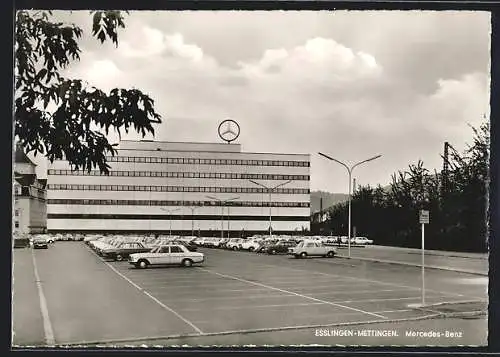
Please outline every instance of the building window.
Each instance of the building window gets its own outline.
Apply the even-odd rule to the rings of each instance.
[[[17,221],[15,221],[15,228],[19,228],[19,222]]]

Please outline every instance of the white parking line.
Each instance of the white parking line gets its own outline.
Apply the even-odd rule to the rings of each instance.
[[[256,288],[248,287],[250,288],[242,289],[215,289],[211,290],[207,289],[204,290],[204,295],[208,293],[216,293],[225,292],[223,293],[230,292],[247,292],[262,291],[269,290],[266,288]],[[184,294],[191,293],[190,291],[184,291],[177,295],[182,295]],[[159,289],[162,290],[170,287],[156,287],[155,290]],[[177,291],[171,291],[168,293],[173,293]],[[193,288],[198,288],[195,286],[193,286]]]
[[[221,287],[235,286],[234,283],[228,282],[229,283],[221,284],[205,284],[197,285],[199,284],[181,285],[172,285],[158,286],[158,284],[142,284],[146,287],[153,287],[153,285],[155,289],[158,288],[168,288],[173,289],[190,288],[195,289],[209,287],[218,287],[223,286]],[[240,285],[235,285],[238,286]]]
[[[219,297],[195,298],[189,299],[184,298],[172,299],[166,299],[166,301],[173,302],[184,302],[189,301],[193,302],[197,301],[220,300],[242,300],[247,299],[270,298],[281,298],[286,297],[295,296],[294,294],[280,295],[269,295],[263,294],[265,295],[253,295],[233,296],[229,297],[225,296]],[[168,295],[170,296],[170,292]]]
[[[414,290],[420,290],[420,287],[409,286],[400,284],[385,282],[371,279],[351,277],[343,275],[334,274],[314,271],[309,271],[313,274],[324,275],[336,277],[343,278],[353,281],[357,281],[368,282],[374,283],[382,285],[394,286]],[[455,293],[448,292],[429,289],[426,288],[426,291],[431,292],[453,296],[466,297],[466,295]],[[287,267],[280,266],[281,268],[295,271],[299,271],[303,272],[309,270]],[[265,264],[260,264],[265,266],[275,267],[275,265]]]
[[[159,286],[156,284],[147,285],[149,284],[143,284],[143,286],[148,287],[154,288],[154,290],[172,290],[172,292],[179,290],[184,290],[184,294],[190,292],[190,290],[197,289],[201,287],[207,287],[211,288],[215,287],[215,289],[205,289],[205,292],[236,292],[249,291],[268,290],[268,288],[258,288],[248,287],[245,289],[222,289],[216,288],[220,286],[223,287],[227,286],[230,287],[235,285],[229,284],[218,284],[204,285],[202,286],[194,284],[195,285],[187,285],[177,286],[169,285]],[[293,286],[294,290],[305,290],[309,292],[334,288],[336,289],[348,287],[352,287],[352,283],[347,285],[323,286],[308,286],[293,284],[289,284]],[[327,294],[346,293],[346,294],[359,292],[360,291],[354,291],[346,290],[339,292],[330,290],[329,292],[317,293],[312,294]],[[388,289],[386,290],[362,290],[361,292],[400,291],[405,291],[401,289]],[[244,283],[237,282],[237,284],[242,284]],[[249,286],[247,284],[243,285]],[[369,287],[365,285],[364,287]],[[238,287],[239,285],[234,286]]]
[[[62,346],[71,346],[73,347],[93,345],[101,345],[110,344],[115,345],[119,343],[136,343],[140,342],[169,340],[194,337],[222,336],[231,335],[239,335],[252,333],[288,331],[309,329],[316,328],[339,327],[346,326],[374,325],[382,323],[393,323],[413,321],[419,321],[438,317],[443,315],[436,313],[421,316],[406,318],[379,320],[381,319],[371,320],[357,321],[316,324],[304,325],[286,326],[266,328],[246,329],[235,330],[215,332],[193,335],[195,334],[156,336],[151,336],[139,338],[136,337],[110,340],[90,341],[81,341],[68,343]]]
[[[297,316],[293,316],[294,320],[301,320],[309,318],[320,317],[326,317],[351,316],[359,314],[356,312],[341,312],[343,313],[319,314],[312,314]],[[405,309],[403,310],[396,310],[376,311],[372,312],[377,314],[388,313],[403,312],[414,311],[409,309]],[[292,304],[290,305],[269,305],[253,306],[258,308],[267,307],[276,307],[295,306],[299,306],[300,304]],[[196,323],[199,324],[214,323],[210,320],[197,320]],[[219,308],[216,310],[228,310],[235,309],[238,307],[231,307],[227,308]],[[309,304],[302,304],[305,305],[326,305],[322,303],[311,303]]]
[[[219,284],[214,283],[206,284],[206,280],[200,281],[198,280],[193,282],[192,284],[182,284],[180,285],[170,284],[166,281],[165,284],[159,285],[159,282],[152,282],[146,279],[142,285],[156,288],[175,289],[194,289],[208,287],[210,287],[239,286],[236,284],[244,284],[240,282],[231,282],[226,280],[225,283]],[[279,283],[273,283],[281,286],[287,286],[291,285],[298,288],[301,287],[304,289],[308,289],[308,285],[304,284],[305,282],[293,282]],[[351,284],[341,285],[335,285],[329,286],[335,288],[344,287],[348,287],[352,286],[352,282]],[[317,287],[317,283],[311,282],[310,286]],[[322,286],[319,288],[328,288],[328,286]],[[269,282],[265,282],[261,281],[261,283],[269,284]],[[225,281],[221,279],[220,282]],[[201,282],[204,284],[199,284]]]
[[[185,318],[171,308],[161,302],[156,298],[153,296],[148,292],[133,282],[128,278],[117,270],[111,265],[109,263],[105,262],[105,264],[109,266],[112,270],[130,283],[135,287],[141,291],[150,298],[161,306],[168,311],[172,313],[189,325],[195,329],[199,334],[203,333],[201,329]]]
[[[314,295],[339,295],[346,294],[350,295],[361,294],[375,294],[383,292],[404,292],[404,290],[398,289],[385,289],[383,290],[349,290],[341,291],[327,292],[311,293]]]
[[[142,288],[120,272],[110,264],[109,263],[104,261],[104,265],[105,264],[112,270],[128,282],[133,286],[150,298],[166,310],[172,313],[178,317],[180,319],[189,325],[199,334],[203,334],[203,331],[191,322],[175,311],[171,308],[164,304],[144,289]]]
[[[243,309],[266,308],[289,307],[303,306],[307,306],[328,305],[321,302],[312,302],[310,303],[302,303],[280,304],[253,305],[234,306],[211,307],[211,310],[237,310]],[[391,310],[377,311],[373,312],[381,314],[384,313],[390,313],[403,312],[414,311],[411,309],[402,309],[400,310]],[[191,312],[198,311],[206,311],[206,308],[188,308],[182,309],[182,308],[178,310]],[[349,314],[353,314],[358,312],[346,313]],[[199,321],[196,322],[199,323]]]
[[[210,272],[213,274],[244,282],[251,284],[269,288],[269,289],[274,290],[293,295],[298,296],[303,298],[336,306],[366,314],[378,317],[386,320],[385,316],[369,312],[363,310],[341,305],[339,304],[315,298],[305,295],[290,291],[251,281],[233,276],[227,275],[216,272],[203,268],[197,268],[205,271]]]
[[[55,339],[53,330],[48,311],[46,299],[43,290],[36,262],[34,251],[35,250],[31,249],[34,271],[39,298],[40,303],[40,307],[42,315],[45,340],[47,345],[51,346],[55,345]]]
[[[325,305],[324,303],[320,302],[310,302],[312,303],[282,304],[257,305],[232,306],[212,307],[211,306],[211,310],[232,310],[260,308],[270,308],[281,307],[304,306]],[[207,309],[205,308],[188,308],[184,309],[180,309],[183,311],[204,311]]]

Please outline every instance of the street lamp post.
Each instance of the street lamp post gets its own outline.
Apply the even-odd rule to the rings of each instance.
[[[169,229],[169,235],[171,238],[172,226],[172,213],[180,210],[178,209],[180,208],[174,209],[169,209],[171,210],[163,208],[160,209],[168,213],[169,215],[170,226]]]
[[[199,207],[194,206],[196,207],[188,207],[191,209],[192,215],[191,214],[192,218],[192,237],[194,237],[194,211],[199,208]]]
[[[269,187],[263,184],[257,182],[253,180],[248,180],[251,182],[264,188],[268,191],[269,197],[269,237],[272,238],[272,204],[271,206],[272,191],[287,184],[291,182],[293,180],[289,180],[283,183],[277,185],[273,187]]]
[[[207,198],[220,202],[221,206],[221,238],[224,239],[224,230],[223,223],[224,213],[223,208],[224,210],[224,204],[230,201],[236,200],[240,198],[241,197],[235,197],[227,199],[221,199],[211,196],[206,196]]]
[[[378,155],[365,160],[363,160],[349,167],[347,164],[329,156],[323,153],[319,152],[318,154],[332,161],[334,161],[340,164],[346,168],[348,172],[349,180],[349,185],[348,190],[349,188],[348,199],[348,257],[351,258],[351,197],[352,173],[355,167],[368,162],[372,161],[381,157],[383,155]]]

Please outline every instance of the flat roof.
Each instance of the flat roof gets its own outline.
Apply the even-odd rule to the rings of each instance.
[[[217,153],[240,154],[254,154],[277,155],[287,155],[306,156],[310,156],[310,153],[286,153],[264,152],[246,152],[240,151],[240,152],[205,150],[174,150],[142,149],[126,148],[122,148],[118,147],[117,150],[143,151],[156,151],[179,152],[198,152]],[[224,146],[228,145],[237,146],[241,146],[241,144],[223,143],[199,142],[183,142],[167,141],[145,140],[120,140],[124,142],[149,143],[162,143],[183,144],[220,145]]]

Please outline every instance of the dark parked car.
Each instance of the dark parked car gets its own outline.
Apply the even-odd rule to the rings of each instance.
[[[15,238],[14,241],[14,248],[24,248],[29,247],[30,243],[30,242],[29,238]]]
[[[269,245],[266,249],[266,253],[274,255],[275,254],[286,254],[288,253],[288,249],[294,247],[297,243],[294,241],[282,241],[275,244],[274,244]]]
[[[169,243],[170,244],[179,244],[185,246],[188,250],[192,252],[196,252],[197,250],[197,245],[191,242],[189,242],[178,240],[174,240]]]
[[[35,237],[33,240],[33,248],[36,249],[40,248],[47,249],[48,249],[48,244],[47,240],[43,237]]]
[[[149,252],[151,249],[151,247],[148,247],[143,244],[139,242],[123,242],[116,245],[106,248],[101,251],[101,255],[106,258],[110,258],[117,261],[121,261],[128,258],[129,255],[135,253],[140,253]]]
[[[259,247],[255,249],[255,252],[260,253],[266,252],[268,247],[272,245],[274,245],[279,241],[275,240],[265,240],[267,241],[262,241],[259,246]]]

